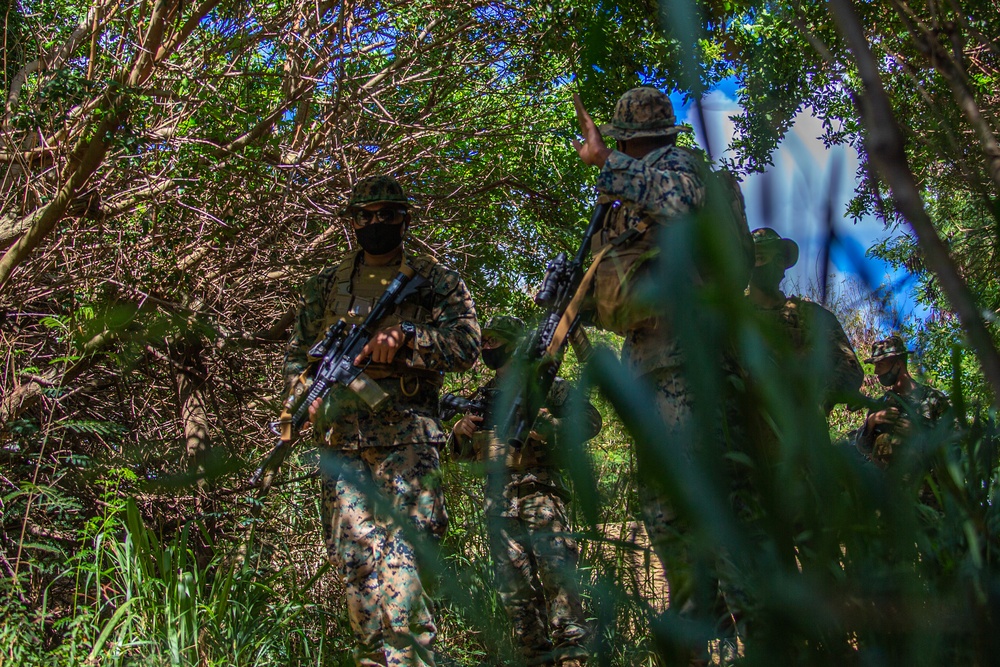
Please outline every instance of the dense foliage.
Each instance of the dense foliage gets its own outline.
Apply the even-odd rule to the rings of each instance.
[[[405,183],[417,208],[411,243],[460,269],[475,294],[481,318],[497,312],[531,315],[530,296],[549,256],[574,246],[592,199],[592,178],[567,143],[575,132],[570,95],[577,90],[598,120],[610,117],[617,96],[640,81],[698,96],[724,80],[736,80],[740,104],[732,167],[744,173],[763,169],[798,113],[809,107],[825,122],[828,143],[850,143],[863,155],[851,215],[875,214],[900,233],[870,251],[917,275],[931,317],[910,324],[925,377],[953,395],[961,428],[938,431],[888,480],[855,456],[847,443],[861,416],[840,409],[829,426],[799,410],[816,386],[803,367],[776,378],[751,362],[766,336],[741,304],[671,293],[679,303],[719,316],[746,354],[755,406],[775,418],[780,466],[760,480],[762,522],[748,527],[725,512],[712,454],[684,465],[666,457],[661,482],[688,505],[698,534],[697,559],[708,567],[719,552],[737,554],[734,577],[755,609],[757,641],[745,647],[744,664],[987,663],[996,647],[997,453],[990,384],[964,338],[969,326],[926,261],[926,240],[907,226],[889,182],[873,161],[858,59],[826,3],[661,0],[525,2],[254,0],[0,0],[4,35],[0,137],[0,587],[0,664],[349,664],[350,634],[337,583],[320,554],[314,450],[301,446],[283,484],[261,507],[252,498],[248,475],[273,438],[266,426],[277,410],[280,360],[298,284],[340,256],[354,242],[338,214],[353,183],[365,176],[389,172]],[[998,16],[992,3],[876,1],[856,7],[905,142],[905,163],[956,270],[982,312],[996,313],[998,157],[996,130]],[[655,447],[656,424],[640,384],[623,383],[617,360],[601,353],[589,368],[570,360],[565,371],[600,405],[606,430],[585,448],[568,436],[566,465],[575,487],[574,517],[584,546],[585,579],[602,665],[669,664],[662,656],[708,632],[664,614],[648,550],[626,539],[638,515],[633,446]],[[433,556],[445,664],[510,664],[516,660],[490,574],[479,470],[448,462],[443,469],[453,527]],[[847,294],[829,295],[860,352],[881,332],[879,285],[851,286]],[[946,472],[940,479],[941,514],[914,504],[915,487],[933,463]],[[479,371],[449,380],[453,392],[475,386]],[[679,333],[701,341],[709,331]]]

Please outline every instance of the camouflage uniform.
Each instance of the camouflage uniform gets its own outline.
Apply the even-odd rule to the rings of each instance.
[[[943,417],[950,407],[947,396],[941,391],[914,381],[914,388],[904,395],[891,390],[886,391],[877,404],[870,409],[863,425],[858,431],[856,437],[856,445],[860,452],[867,457],[881,469],[886,469],[890,464],[894,452],[903,442],[903,435],[896,432],[895,426],[887,424],[868,429],[868,419],[873,413],[890,408],[896,408],[902,416],[912,421],[915,430],[925,430],[931,428]],[[873,343],[871,357],[866,359],[866,363],[875,363],[897,357],[906,357],[908,351],[902,339],[897,334]]]
[[[636,159],[618,151],[611,152],[599,174],[596,185],[601,197],[621,203],[611,213],[595,249],[645,224],[652,233],[671,227],[689,215],[694,215],[706,200],[705,167],[691,151],[674,146],[664,146]],[[679,441],[691,456],[701,440],[727,441],[740,440],[734,402],[726,398],[721,400],[723,414],[713,421],[720,426],[717,433],[695,434],[693,416],[694,398],[691,385],[684,373],[685,356],[668,314],[661,313],[626,330],[621,359],[636,377],[640,377],[652,387],[660,418],[665,428],[664,437]],[[654,471],[638,480],[644,521],[652,544],[664,567],[670,586],[670,605],[680,611],[692,612],[694,576],[687,548],[689,529],[675,514],[672,503],[656,480],[655,465],[637,459],[639,471]],[[612,124],[600,127],[603,134],[621,140],[674,134],[687,129],[676,125],[669,97],[652,88],[637,88],[626,93],[617,103]],[[718,350],[713,359],[727,376],[737,374],[737,368],[731,357]],[[700,278],[693,274],[690,278],[696,285]]]
[[[468,439],[454,434],[454,449],[459,459],[492,460],[501,472],[489,471],[501,477],[488,482],[486,502],[490,542],[499,592],[527,665],[559,664],[563,660],[587,657],[584,645],[589,633],[575,580],[578,558],[578,545],[572,537],[566,506],[569,494],[553,461],[548,443],[531,437],[519,451],[515,451],[496,440],[488,425]],[[558,431],[560,420],[566,418],[565,407],[571,386],[561,378],[557,378],[545,405],[551,413],[544,426],[536,425],[543,435],[551,437]],[[602,426],[599,412],[587,402],[583,437],[593,438]],[[496,389],[496,378],[477,390],[477,396],[492,396]]]
[[[821,391],[823,399],[822,408],[827,415],[843,396],[857,395],[864,378],[864,373],[853,347],[835,315],[824,307],[804,297],[786,296],[783,303],[775,307],[756,306],[757,313],[781,335],[793,355],[785,361],[794,365],[795,370],[807,368],[820,370],[825,381]],[[773,254],[784,254],[784,268],[788,269],[798,261],[798,248],[794,241],[782,238],[773,229],[761,228],[753,231],[758,264],[774,261]],[[817,352],[824,356],[817,357]]]
[[[780,326],[788,338],[796,362],[804,362],[813,354],[812,350],[821,350],[828,356],[820,362],[828,371],[822,392],[824,399],[823,408],[827,415],[836,403],[836,397],[857,393],[862,383],[864,374],[853,347],[836,317],[832,312],[808,298],[790,295],[780,307],[773,309],[758,309],[762,316]]]
[[[889,389],[869,411],[862,426],[857,432],[855,443],[857,449],[880,469],[885,470],[890,467],[900,446],[905,446],[907,440],[917,440],[926,434],[948,414],[951,406],[947,396],[939,390],[914,381],[914,387],[907,394],[901,394]],[[902,338],[894,335],[873,344],[872,355],[865,363],[871,363],[897,356],[904,356],[908,353]],[[889,408],[897,408],[901,417],[911,421],[911,431],[905,434],[898,432],[895,424],[880,424],[868,429],[868,417],[874,413]],[[919,496],[922,502],[936,508],[938,504],[929,483],[925,482],[920,489]],[[929,476],[933,480],[936,474],[932,468]]]
[[[447,525],[443,494],[436,481],[439,467],[438,448],[446,441],[437,416],[442,373],[468,369],[478,356],[480,334],[471,295],[457,273],[431,260],[404,254],[404,260],[429,282],[379,325],[380,329],[407,319],[415,324],[414,349],[403,348],[392,364],[368,364],[366,371],[389,396],[388,407],[375,414],[352,395],[339,392],[325,402],[315,430],[321,439],[322,514],[328,556],[346,582],[348,615],[359,643],[355,658],[358,665],[434,665],[431,647],[437,631],[418,576],[416,552],[395,519],[406,518],[422,533],[439,537]],[[362,253],[352,253],[337,267],[326,269],[304,285],[284,364],[285,380],[292,382],[308,365],[307,351],[330,323],[342,317],[350,322],[360,321],[399,268],[365,266]],[[355,186],[351,203],[362,204],[377,201],[406,202],[401,189],[392,179],[368,179]]]
[[[651,222],[658,227],[668,226],[684,216],[695,213],[704,202],[706,194],[702,165],[691,151],[674,146],[666,146],[653,151],[638,160],[618,151],[611,151],[597,178],[596,187],[602,199],[618,202],[594,243],[595,249],[616,241],[618,237]],[[676,125],[669,98],[654,88],[637,88],[626,93],[619,101],[615,111],[615,123],[600,127],[603,134],[622,140],[645,137],[670,135],[688,129]],[[652,318],[626,331],[622,357],[636,377],[668,369],[679,369],[684,361],[679,342],[665,327],[666,322]],[[655,228],[645,234],[655,233]]]
[[[878,406],[871,409],[868,414],[894,406],[904,415],[915,421],[916,429],[930,429],[944,416],[951,406],[948,398],[943,392],[927,385],[916,383],[914,389],[906,395],[901,395],[893,391],[886,391],[878,401]],[[865,424],[857,433],[856,445],[860,452],[866,456],[879,468],[886,469],[891,463],[894,452],[904,442],[904,438],[890,427],[876,427],[869,430]]]

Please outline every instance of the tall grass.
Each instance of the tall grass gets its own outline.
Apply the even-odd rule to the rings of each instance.
[[[72,580],[72,607],[65,616],[55,618],[45,604],[37,610],[16,602],[16,591],[8,590],[8,603],[0,630],[4,664],[19,665],[77,664],[190,666],[197,665],[340,665],[348,653],[341,640],[345,635],[341,620],[312,598],[311,588],[328,570],[324,566],[309,580],[298,582],[291,562],[275,571],[254,568],[245,553],[250,544],[236,544],[201,567],[190,547],[191,531],[199,529],[193,521],[164,541],[146,527],[133,498],[104,494],[112,501],[100,517],[89,522],[80,537],[86,545],[69,560],[63,573],[48,585],[53,590]],[[46,645],[46,634],[60,636],[56,646]],[[5,587],[14,588],[13,582],[4,581]]]

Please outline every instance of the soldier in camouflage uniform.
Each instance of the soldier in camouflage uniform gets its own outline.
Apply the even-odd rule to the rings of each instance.
[[[285,358],[284,377],[291,386],[309,365],[308,350],[330,324],[342,318],[349,323],[360,323],[404,263],[427,282],[380,323],[381,328],[355,360],[388,396],[387,407],[375,413],[354,396],[334,391],[326,402],[314,404],[310,412],[321,447],[322,515],[328,556],[346,582],[346,598],[351,625],[357,637],[356,664],[366,666],[434,665],[431,648],[437,629],[419,577],[414,546],[405,538],[399,519],[410,521],[421,533],[440,537],[447,525],[443,494],[438,484],[439,449],[446,439],[438,418],[438,400],[444,372],[459,372],[472,366],[479,353],[480,333],[471,296],[459,274],[428,257],[412,255],[404,249],[404,237],[411,220],[408,200],[399,184],[389,176],[361,179],[353,188],[345,214],[349,216],[360,250],[349,253],[338,266],[327,268],[304,285]]]
[[[632,247],[641,259],[658,251],[657,237],[689,223],[706,201],[706,165],[690,150],[676,146],[677,134],[691,129],[677,125],[670,98],[655,88],[641,87],[627,91],[617,103],[611,123],[597,128],[577,95],[574,99],[583,140],[572,142],[583,162],[600,168],[596,184],[601,200],[616,202],[594,249],[629,239],[600,262],[625,278],[637,272],[638,262],[628,255]],[[614,316],[602,312],[614,294],[601,292],[599,265],[595,291],[598,326],[624,334],[622,361],[637,379],[652,389],[664,430],[664,440],[676,442],[690,457],[703,448],[741,447],[741,428],[738,424],[736,401],[730,396],[695,397],[685,369],[687,355],[676,332],[678,325],[671,312],[641,312],[639,297],[624,297]],[[691,528],[674,510],[672,501],[657,478],[657,466],[642,449],[636,451],[643,519],[655,552],[661,561],[668,580],[671,608],[684,616],[704,618],[716,615],[716,608],[706,609],[695,601],[699,576],[690,555]],[[721,344],[702,354],[725,377],[733,377],[739,370]],[[694,410],[698,400],[718,413],[711,419],[719,430],[708,434],[695,429]],[[670,254],[685,254],[693,267],[697,264],[694,248],[672,248]],[[704,664],[706,653],[691,645],[690,663]],[[695,274],[687,276],[690,285],[704,285],[703,276],[696,267]],[[601,134],[616,140],[616,151],[606,147]],[[688,327],[701,313],[682,313]],[[719,232],[737,235],[737,228]],[[741,293],[746,282],[736,288]],[[715,345],[706,338],[705,346]]]
[[[565,411],[570,385],[558,376],[530,438],[518,452],[494,439],[490,416],[466,415],[453,426],[453,450],[459,459],[489,460],[497,466],[488,471],[501,477],[487,492],[486,508],[490,529],[490,543],[500,594],[527,665],[557,665],[561,667],[578,667],[588,657],[584,644],[589,632],[575,582],[579,548],[570,533],[566,504],[569,494],[552,459],[551,444],[562,420],[572,417],[582,422],[583,437],[590,439],[601,430],[601,415],[588,401],[584,415],[570,415]],[[510,359],[517,342],[526,329],[522,321],[513,317],[495,316],[483,330],[483,362],[497,372],[494,378],[478,389],[474,397],[491,399],[510,366]]]
[[[883,471],[890,467],[900,447],[912,440],[925,435],[949,412],[950,402],[943,392],[915,381],[907,370],[907,350],[903,339],[896,334],[873,344],[871,356],[865,362],[874,364],[875,373],[880,384],[887,388],[877,405],[868,412],[864,423],[857,433],[855,442],[857,449]],[[921,500],[933,506],[937,504],[929,485],[925,484],[920,493]]]
[[[837,403],[849,400],[853,404],[863,381],[864,374],[855,352],[842,327],[834,314],[817,303],[799,296],[786,296],[779,287],[787,270],[796,264],[799,253],[797,243],[782,237],[772,228],[760,228],[752,231],[755,247],[755,265],[750,282],[748,296],[760,315],[777,330],[771,332],[779,334],[776,349],[786,349],[792,354],[788,357],[776,356],[776,361],[788,363],[796,373],[807,367],[813,376],[821,378],[821,408],[826,416]]]

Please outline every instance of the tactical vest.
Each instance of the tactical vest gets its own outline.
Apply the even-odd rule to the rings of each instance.
[[[373,306],[399,271],[399,266],[394,264],[386,266],[369,266],[361,263],[362,251],[355,251],[345,257],[336,270],[326,302],[320,338],[330,325],[342,319],[350,325],[360,325],[371,311]],[[435,297],[433,285],[429,282],[379,322],[377,329],[383,329],[397,325],[403,321],[410,321],[416,324],[426,324],[432,322],[432,311]],[[406,366],[402,360],[391,364],[370,364],[366,371],[374,380],[395,375],[425,377],[436,380],[440,386],[440,373]],[[417,274],[430,281],[432,268],[438,262],[429,255],[403,258]]]
[[[592,304],[596,324],[602,328],[621,334],[652,324],[655,316],[653,309],[637,300],[636,289],[651,275],[660,251],[657,236],[661,225],[645,214],[635,221],[635,206],[623,206],[620,201],[603,194],[598,200],[598,204],[613,202],[601,231],[592,241],[592,253],[599,260],[593,280]],[[732,282],[734,293],[742,293],[748,283],[754,262],[754,246],[745,211],[745,203],[737,181],[728,170],[713,170],[704,160],[697,158],[707,197],[723,197],[722,201],[711,209],[711,215],[698,214],[699,232],[694,240],[697,275],[692,277],[696,284],[703,284],[723,273],[727,282]],[[718,270],[718,264],[725,264],[722,272]]]

